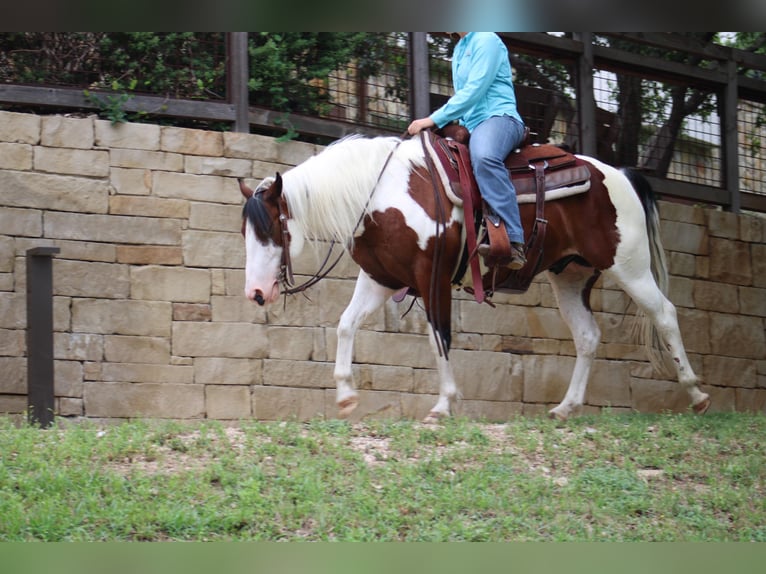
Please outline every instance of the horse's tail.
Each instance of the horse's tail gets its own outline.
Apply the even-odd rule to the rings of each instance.
[[[663,295],[667,296],[669,288],[669,277],[667,261],[660,235],[660,221],[655,192],[647,178],[637,170],[625,169],[623,171],[640,199],[645,215],[647,236],[651,257],[651,271],[659,288]],[[662,353],[663,346],[660,336],[653,323],[639,307],[636,313],[636,322],[634,326],[634,335],[645,348],[652,365],[659,371],[667,371],[666,359]]]

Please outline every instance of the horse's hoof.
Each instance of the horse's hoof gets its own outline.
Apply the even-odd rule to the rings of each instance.
[[[350,397],[338,403],[339,412],[338,413],[339,418],[347,418],[357,408],[358,404],[358,397]]]
[[[437,424],[441,423],[443,419],[447,417],[447,415],[440,412],[432,411],[422,420],[423,424]]]
[[[553,420],[560,421],[566,421],[569,415],[562,411],[558,411],[556,407],[548,412],[548,417]]]
[[[708,395],[707,397],[692,407],[695,413],[699,415],[705,414],[709,408],[711,404],[711,400]]]

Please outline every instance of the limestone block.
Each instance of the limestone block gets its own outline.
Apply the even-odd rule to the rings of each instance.
[[[198,384],[213,385],[251,385],[262,384],[263,374],[263,362],[259,359],[235,359],[215,357],[196,357],[194,361],[194,382]]]
[[[60,253],[55,257],[54,261],[66,259],[68,260],[87,261],[107,263],[112,263],[116,262],[116,250],[114,245],[101,243],[96,243],[85,241],[78,241],[56,240],[54,245],[60,248]],[[26,246],[20,243],[21,250],[26,252]]]
[[[22,293],[4,292],[0,292],[0,328],[13,329],[26,329],[26,294]]]
[[[77,175],[92,177],[106,177],[110,174],[109,157],[109,152],[100,150],[87,150],[63,148],[35,147],[33,163],[36,171],[58,174]]]
[[[746,315],[750,315],[766,317],[766,289],[760,288],[738,287],[740,305],[739,306],[739,312]]]
[[[424,310],[417,304],[410,308],[413,299],[409,295],[403,302],[397,303],[391,298],[387,299],[383,307],[385,324],[381,325],[377,319],[371,319],[370,327],[379,330],[425,335],[430,334],[430,328]],[[453,336],[458,329],[459,321],[459,303],[453,302]],[[341,302],[343,297],[336,295],[335,299]],[[350,304],[351,297],[349,296],[345,304]],[[338,313],[336,321],[341,317]]]
[[[54,393],[56,396],[77,397],[82,397],[83,389],[83,370],[82,363],[78,361],[62,361],[58,360],[54,362]]]
[[[206,409],[206,415],[208,419],[228,420],[235,419],[248,418],[252,416],[252,404],[250,388],[246,386],[221,386],[209,385],[205,387]]]
[[[160,150],[192,155],[213,156],[221,156],[223,152],[223,139],[222,132],[205,130],[171,127],[162,127],[161,130]]]
[[[402,333],[378,333],[360,329],[356,336],[355,344],[355,362],[421,368],[431,368],[435,366],[435,360],[427,337]]]
[[[161,266],[132,267],[130,274],[131,289],[130,294],[132,299],[197,303],[207,303],[210,299],[210,275],[208,270]]]
[[[189,218],[189,228],[210,231],[218,231],[237,232],[241,229],[242,213],[242,209],[240,205],[219,205],[208,203],[192,203]]]
[[[212,320],[215,322],[244,322],[264,324],[267,322],[267,312],[266,308],[258,305],[244,296],[244,290],[243,286],[239,295],[221,296],[211,296],[211,308]]]
[[[437,394],[402,394],[399,402],[401,410],[401,414],[400,418],[410,419],[420,421],[424,419],[436,404],[437,398]],[[455,405],[455,415],[462,416],[462,401],[459,400]],[[337,416],[337,409],[327,415]]]
[[[53,267],[54,279],[54,294],[77,297],[93,297],[119,299],[126,298],[130,295],[130,278],[129,267],[125,265],[96,262],[87,262],[59,259],[54,259]]]
[[[0,189],[12,191],[3,195],[3,204],[7,207],[26,207],[47,210],[65,211],[81,213],[107,213],[109,189],[106,181],[50,174],[20,172],[0,170]]]
[[[54,333],[54,358],[63,360],[74,361],[97,361],[102,360],[104,353],[104,337],[100,335],[81,333]]]
[[[244,296],[245,275],[244,268],[244,244],[242,247],[242,260],[240,268],[223,270],[224,276],[224,292],[221,294],[233,296]]]
[[[172,351],[174,356],[197,357],[259,358],[268,357],[269,344],[266,327],[262,325],[242,323],[204,323],[178,322],[173,325],[173,336]]]
[[[525,356],[522,358],[523,364],[523,402],[528,403],[542,403],[556,405],[562,401],[566,393],[574,366],[574,359],[549,356]]]
[[[420,394],[429,394],[434,395],[438,394],[438,389],[439,385],[438,378],[438,372],[434,369],[413,369],[413,374],[414,392]]]
[[[495,334],[501,335],[530,336],[530,329],[529,320],[533,318],[539,326],[539,321],[533,315],[528,308],[520,308],[507,305],[494,309],[488,305],[478,305],[473,301],[459,301],[459,323],[456,324],[456,328],[464,332]],[[559,316],[558,321],[562,321]]]
[[[118,382],[151,383],[186,384],[194,384],[194,370],[192,365],[170,365],[135,363],[103,363],[101,367],[101,377],[102,381]],[[135,359],[140,361],[141,357]]]
[[[45,232],[47,237],[64,239],[121,243],[167,245],[178,245],[181,241],[181,226],[178,220],[108,215],[89,215],[69,213],[47,212],[44,216]]]
[[[715,355],[708,355],[703,358],[703,378],[706,383],[718,386],[724,386],[753,388],[757,386],[757,380],[756,361],[752,359],[744,359]]]
[[[326,323],[321,320],[322,312],[322,305],[318,302],[322,301],[322,288],[321,283],[304,292],[306,296],[300,294],[287,297],[286,305],[281,301],[271,305],[267,309],[268,323],[272,325],[285,326],[325,326]],[[337,324],[337,317],[334,323],[329,323],[332,325]]]
[[[125,169],[116,167],[112,167],[110,173],[110,180],[116,192],[121,195],[138,195],[142,196],[151,194],[152,178],[152,172],[148,169]]]
[[[32,169],[33,161],[33,149],[31,145],[0,142],[0,169],[11,170],[17,170],[26,171]]]
[[[518,400],[521,390],[521,362],[517,359],[515,363],[516,368],[514,373],[514,357],[507,353],[496,353],[485,351],[466,351],[455,349],[450,354],[450,361],[456,381],[460,387],[464,399],[471,399],[501,401]]]
[[[661,232],[661,239],[665,249],[672,251],[676,251],[698,255],[706,255],[708,252],[708,244],[709,240],[707,229],[701,225],[694,225],[687,223],[672,221],[666,221],[662,223]]]
[[[336,327],[343,312],[350,303],[355,285],[352,281],[325,278],[307,293],[313,302],[312,314],[318,313],[317,325]],[[384,330],[386,326],[384,308],[382,307],[372,313],[360,323],[361,328],[373,330]]]
[[[130,196],[116,195],[110,197],[109,206],[109,213],[117,215],[135,215],[151,217],[172,218],[185,219],[189,217],[189,206],[188,202],[182,200],[155,198],[157,197]]]
[[[185,231],[183,235],[182,244],[183,248],[184,264],[189,267],[199,267],[238,268],[244,266],[244,244],[240,232],[232,233],[201,231]]]
[[[694,255],[674,251],[669,253],[668,261],[669,273],[674,276],[694,277],[696,273],[696,259]]]
[[[675,306],[694,308],[694,289],[697,284],[693,279],[671,275],[669,278],[669,284],[668,297]],[[626,304],[623,308],[627,308]]]
[[[84,414],[83,398],[63,397],[56,398],[56,411],[59,416],[70,417],[78,417]]]
[[[658,201],[657,204],[659,213],[664,226],[664,220],[676,221],[689,223],[697,225],[705,225],[704,209],[684,204],[665,201]]]
[[[25,331],[18,329],[0,329],[0,356],[22,356],[26,350],[26,344]]]
[[[43,116],[40,145],[44,146],[83,149],[89,149],[93,147],[94,141],[94,122],[92,117],[86,118],[70,118],[59,115]]]
[[[318,329],[309,327],[302,328],[269,326],[267,331],[270,347],[269,358],[274,359],[288,359],[300,361],[309,361],[313,358],[315,331]]]
[[[127,148],[135,150],[160,150],[160,126],[153,124],[127,123],[115,123],[105,120],[94,120],[95,134],[95,146],[107,148]]]
[[[600,308],[596,308],[596,305],[592,305],[592,311],[602,311],[607,313],[622,314],[626,312],[632,302],[626,293],[622,290],[604,289],[599,290],[601,303]]]
[[[737,388],[735,391],[735,398],[736,410],[739,412],[761,413],[766,414],[766,391],[759,389],[745,389]]]
[[[710,279],[723,282],[748,286],[752,284],[752,270],[749,244],[742,242],[725,239],[710,239]]]
[[[757,244],[751,244],[752,262],[752,272],[753,280],[752,285],[755,287],[766,287],[766,243],[761,244]]]
[[[37,144],[40,142],[41,122],[40,116],[31,114],[0,111],[0,141],[5,142],[33,144]]]
[[[220,269],[211,269],[211,293],[214,295],[226,295],[226,270]]]
[[[106,335],[103,339],[103,359],[108,362],[115,363],[133,363],[137,362],[159,364],[168,364],[170,360],[170,342],[168,338],[160,337],[136,336]]]
[[[208,321],[212,320],[212,313],[210,304],[190,303],[173,303],[173,321]]]
[[[530,308],[525,310],[527,316],[528,336],[535,338],[572,339],[572,334],[557,309],[539,308]]]
[[[363,365],[357,371],[358,375],[355,373],[354,379],[359,389],[382,391],[390,391],[411,393],[414,392],[414,369],[408,367],[388,366],[369,366]]]
[[[10,273],[6,273],[0,272],[0,291],[9,291],[13,289],[13,275]],[[0,252],[0,263],[3,262],[1,258],[2,254]]]
[[[711,313],[710,333],[711,337],[711,350],[713,354],[734,357],[757,359],[763,358],[766,347],[766,332],[761,318],[727,314]]]
[[[694,281],[693,296],[694,299],[693,304],[687,306],[702,310],[709,310],[724,313],[735,313],[739,312],[739,304],[738,289],[736,285],[711,281]]]
[[[253,410],[255,417],[259,420],[283,420],[294,419],[302,421],[325,415],[325,392],[321,389],[262,386],[254,386],[253,391]]]
[[[166,171],[156,171],[153,175],[153,194],[159,197],[182,199],[186,200],[241,205],[243,199],[237,183],[235,179],[216,176],[200,175],[181,173],[174,173]],[[239,225],[235,224],[235,229],[239,231]]]
[[[118,245],[116,248],[116,261],[120,263],[136,264],[141,265],[180,265],[183,261],[183,254],[181,246],[159,246],[149,245],[145,246],[123,245]]]
[[[72,331],[85,333],[167,337],[170,333],[172,307],[169,302],[123,300],[87,299],[72,299]]]
[[[739,238],[742,241],[756,243],[762,243],[766,242],[766,222],[763,217],[754,216],[740,213],[739,218],[740,231]]]
[[[640,413],[660,413],[665,411],[680,413],[687,411],[690,403],[688,395],[678,383],[669,381],[633,378],[631,381],[632,407]]]
[[[591,405],[604,406],[627,407],[631,406],[631,393],[630,389],[631,379],[631,363],[624,361],[611,361],[595,360],[593,366],[586,393],[585,402]]]
[[[0,393],[17,394],[27,394],[27,362],[26,358],[18,357],[4,357],[0,356]]]
[[[710,313],[706,311],[701,311],[693,309],[677,308],[677,318],[684,345],[687,352],[700,353],[705,354],[710,352],[711,346],[711,326]]]
[[[86,382],[84,386],[84,409],[87,417],[131,418],[140,417],[181,419],[203,418],[205,410],[204,386],[194,385],[162,383]]]
[[[18,396],[20,395],[0,395],[0,413],[23,413],[27,408],[27,399],[26,395]]]
[[[263,361],[263,384],[270,386],[282,386],[320,388],[335,387],[333,376],[333,364],[308,361],[302,361],[267,359]]]
[[[15,254],[14,243],[14,239],[10,237],[0,236],[0,272],[10,278],[10,289],[0,289],[1,291],[12,290],[13,282],[13,277],[11,273],[14,269]],[[0,225],[2,222],[2,214],[0,211]]]
[[[600,346],[598,356],[602,356],[609,359],[628,360],[637,360],[639,361],[647,359],[646,353],[643,345],[635,344],[607,343]]]
[[[122,168],[146,170],[161,170],[167,172],[182,172],[184,165],[184,159],[182,155],[168,152],[150,151],[145,151],[137,149],[118,149],[112,148],[110,152],[111,167],[116,168]]]
[[[224,157],[251,159],[255,159],[267,162],[275,162],[278,154],[276,149],[277,143],[275,139],[268,137],[251,134],[232,132],[223,132],[223,140],[224,148],[223,153]]]
[[[708,232],[711,237],[717,237],[735,240],[739,238],[739,224],[740,216],[734,213],[723,211],[708,209],[705,213],[707,221]]]
[[[246,178],[250,177],[252,170],[252,161],[244,159],[237,159],[218,157],[189,156],[185,158],[185,172],[193,174],[222,176],[227,177]]]

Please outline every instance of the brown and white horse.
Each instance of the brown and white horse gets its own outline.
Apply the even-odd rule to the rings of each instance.
[[[444,190],[448,185],[441,170],[434,177],[425,156],[434,149],[417,138],[401,140],[393,137],[366,138],[355,136],[340,140],[283,175],[265,179],[254,192],[240,181],[246,200],[243,211],[243,231],[246,247],[245,296],[263,306],[277,301],[289,270],[289,263],[309,241],[335,241],[346,248],[360,269],[352,300],[340,318],[334,375],[340,416],[348,415],[357,405],[358,397],[352,378],[353,339],[360,323],[403,287],[422,297],[439,376],[439,397],[425,420],[433,421],[449,415],[458,393],[448,355],[451,336],[452,280],[463,250],[464,209],[451,201]],[[600,273],[612,278],[635,302],[647,323],[644,341],[649,351],[658,337],[673,360],[679,382],[687,391],[695,411],[704,413],[711,401],[702,391],[685,352],[673,304],[666,298],[667,272],[663,250],[659,240],[659,219],[650,186],[638,173],[614,168],[592,158],[578,156],[591,170],[590,190],[544,204],[548,222],[543,257],[536,271],[545,272],[555,293],[562,317],[572,332],[577,355],[569,386],[563,401],[549,412],[562,420],[583,404],[588,379],[601,334],[588,303],[591,290]],[[519,205],[528,238],[535,218],[535,203]],[[488,272],[484,274],[484,288],[502,284],[504,269],[493,279]]]

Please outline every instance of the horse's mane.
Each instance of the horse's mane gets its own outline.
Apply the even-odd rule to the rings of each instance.
[[[384,166],[390,155],[389,165],[397,161],[409,164],[423,165],[422,148],[417,140],[403,141],[395,137],[384,137],[368,138],[356,135],[346,137],[331,144],[320,153],[286,172],[283,178],[283,191],[293,220],[301,226],[308,239],[334,240],[344,243],[351,240],[363,215],[369,213],[369,202]]]

